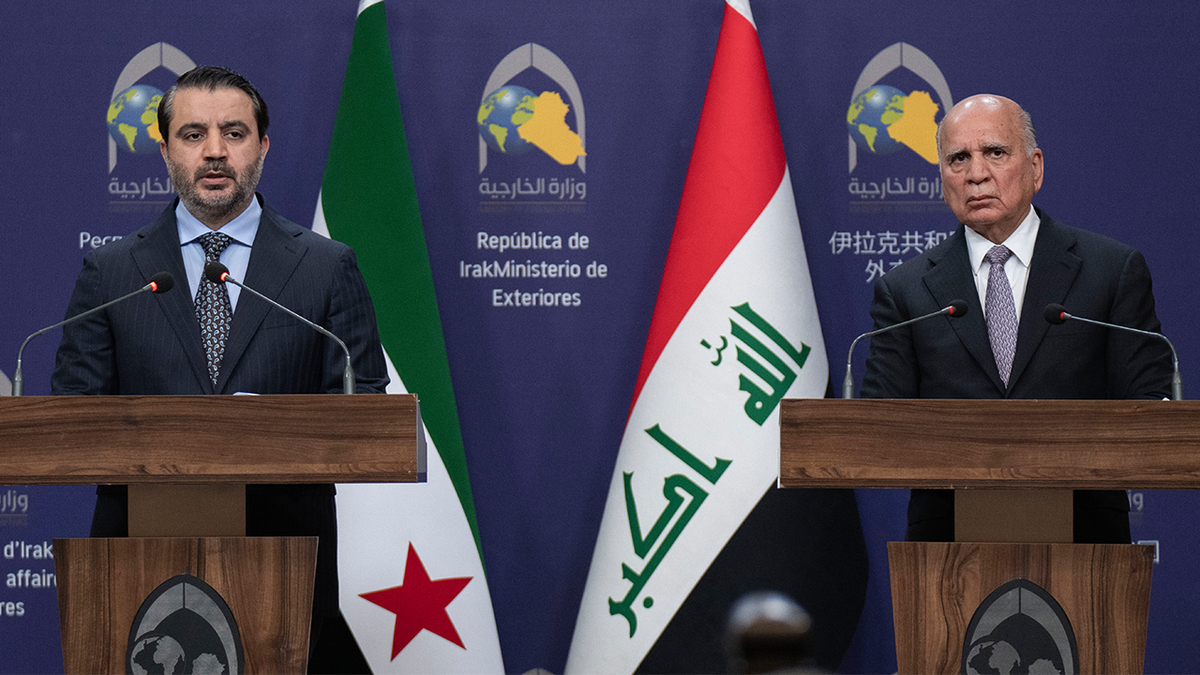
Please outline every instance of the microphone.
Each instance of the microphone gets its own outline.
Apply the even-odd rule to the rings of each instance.
[[[343,376],[343,394],[354,394],[356,382],[354,372],[352,368],[350,351],[345,343],[330,331],[270,298],[238,281],[231,276],[226,266],[218,261],[211,261],[204,266],[204,274],[207,279],[215,283],[231,283],[243,290],[247,291],[296,318],[337,343],[345,353],[345,364]]]
[[[968,310],[968,306],[964,300],[956,299],[944,308],[921,316],[865,333],[855,338],[848,351],[845,378],[844,376],[842,399],[854,399],[854,387],[851,367],[851,357],[856,344],[865,337],[869,337],[931,318],[942,315],[948,315],[954,318],[964,317]]]
[[[152,276],[150,282],[138,289],[115,299],[35,332],[27,337],[19,349],[16,368],[12,380],[12,387],[11,396],[21,396],[23,392],[23,378],[22,365],[23,351],[27,344],[34,338],[49,331],[107,308],[144,292],[162,293],[170,290],[174,284],[174,279],[170,273],[163,271]]]
[[[1061,325],[1069,319],[1076,320],[1108,328],[1114,328],[1152,337],[1163,340],[1169,347],[1172,353],[1174,369],[1171,384],[1171,400],[1183,401],[1182,384],[1177,353],[1171,341],[1163,334],[1076,316],[1068,313],[1063,305],[1053,303],[1046,306],[1044,316],[1047,322],[1053,325]]]

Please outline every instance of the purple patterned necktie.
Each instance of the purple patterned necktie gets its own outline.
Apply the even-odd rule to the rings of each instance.
[[[232,309],[226,285],[213,282],[202,276],[196,298],[195,306],[200,325],[202,340],[207,357],[208,370],[213,383],[217,382],[221,363],[229,333],[232,316]],[[233,242],[227,234],[213,232],[200,237],[199,241],[205,250],[205,263],[218,261],[222,252]]]
[[[1004,245],[998,245],[990,249],[984,258],[990,265],[989,275],[986,293],[986,306],[985,317],[992,349],[1002,381],[1007,387],[1015,353],[1018,325],[1012,289],[1004,269],[1004,263],[1013,253]]]

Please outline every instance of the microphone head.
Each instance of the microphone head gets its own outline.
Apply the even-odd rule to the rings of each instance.
[[[951,302],[948,306],[950,309],[949,314],[951,317],[958,318],[966,315],[968,309],[968,305],[964,300],[956,299]]]
[[[1044,317],[1047,322],[1054,325],[1060,325],[1066,322],[1066,308],[1060,304],[1053,303],[1046,306],[1044,313]]]
[[[226,266],[218,261],[207,262],[204,268],[205,277],[210,281],[217,283],[224,283],[228,274],[228,270]]]
[[[151,288],[151,292],[156,293],[162,293],[171,290],[174,284],[174,280],[172,275],[166,271],[162,271],[152,276],[150,280]]]

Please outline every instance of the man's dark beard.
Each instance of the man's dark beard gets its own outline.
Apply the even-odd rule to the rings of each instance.
[[[229,222],[232,216],[244,209],[251,199],[261,176],[264,156],[261,152],[256,162],[247,167],[245,174],[240,177],[234,169],[226,163],[218,161],[207,162],[190,177],[185,167],[168,158],[166,162],[170,178],[186,208],[199,220],[205,224]],[[234,184],[234,190],[227,195],[221,194],[210,196],[206,195],[207,190],[200,189],[196,184],[209,172],[219,172],[230,178]]]

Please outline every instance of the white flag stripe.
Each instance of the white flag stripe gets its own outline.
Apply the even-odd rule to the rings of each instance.
[[[448,475],[427,433],[428,452],[427,482],[423,484],[388,486],[366,484],[338,485],[338,509],[340,534],[339,565],[352,571],[354,578],[344,570],[340,583],[340,605],[373,672],[446,673],[479,672],[503,672],[489,593],[474,541]],[[408,542],[412,542],[432,578],[473,577],[471,581],[446,609],[464,644],[465,650],[425,630],[417,636],[392,662],[387,660],[392,645],[394,614],[358,596],[363,593],[401,585]],[[467,536],[451,536],[453,531],[467,532]],[[456,659],[447,661],[447,651]]]
[[[339,606],[373,673],[500,673],[504,671],[492,605],[481,560],[460,502],[437,448],[425,429],[427,469],[426,483],[403,485],[371,484],[338,484],[337,503],[339,535]],[[386,659],[391,653],[395,614],[358,596],[365,593],[401,585],[408,546],[411,541],[433,578],[473,577],[471,581],[446,609],[464,644],[464,649],[424,630],[393,660]],[[388,394],[409,394],[385,349],[385,358],[389,379]],[[319,194],[312,231],[329,236]]]
[[[752,26],[757,30],[748,0],[726,0],[726,4],[747,19]]]

